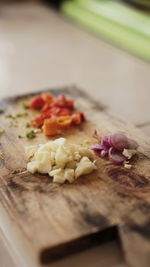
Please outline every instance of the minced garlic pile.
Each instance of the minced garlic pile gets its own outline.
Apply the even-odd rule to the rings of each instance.
[[[62,184],[66,181],[71,183],[80,176],[91,173],[92,171],[97,169],[95,163],[91,161],[92,156],[92,152],[90,150],[79,145],[68,143],[65,138],[59,138],[53,141],[48,141],[46,144],[42,144],[34,146],[29,146],[25,148],[26,155],[30,161],[27,165],[27,170],[32,173],[38,172],[44,174],[48,174],[53,177],[53,182]]]

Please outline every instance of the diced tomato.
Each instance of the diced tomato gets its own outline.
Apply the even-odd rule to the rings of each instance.
[[[65,108],[61,108],[58,114],[60,116],[66,116],[71,114],[71,113],[70,109]]]
[[[55,116],[59,116],[59,114],[61,110],[61,108],[56,106],[53,107],[49,110],[51,110],[51,114]]]
[[[51,109],[49,109],[47,110],[43,112],[42,111],[41,117],[44,119],[52,117]]]
[[[62,116],[66,116],[71,114],[71,111],[70,110],[66,108],[62,108],[55,106],[53,106],[53,107],[46,110],[42,112],[42,117],[44,118],[57,117]]]
[[[65,95],[61,94],[63,95],[59,95],[56,99],[55,104],[59,106],[60,107],[66,108],[73,109],[74,105],[74,104],[73,100],[67,99]]]
[[[60,132],[60,130],[69,127],[73,124],[74,125],[80,125],[84,120],[84,113],[82,112],[78,112],[72,115],[72,111],[74,107],[74,101],[70,99],[69,99],[64,95],[62,94],[58,96],[54,99],[54,98],[51,94],[47,93],[42,94],[34,97],[31,102],[30,107],[30,108],[39,110],[40,111],[40,115],[31,121],[31,125],[37,128],[42,128],[40,127],[44,126],[44,134],[47,135],[54,135]]]
[[[37,128],[41,128],[43,126],[44,120],[41,116],[36,117],[35,119],[31,120],[31,125]]]
[[[83,112],[77,112],[77,113],[72,115],[72,123],[75,125],[77,125],[82,124],[80,123],[84,121],[84,116]]]
[[[81,122],[81,118],[79,114],[73,114],[72,117],[72,124],[77,125],[79,125]]]
[[[44,106],[45,102],[42,98],[41,96],[35,96],[32,100],[30,104],[30,108],[35,109],[40,109]]]
[[[66,107],[70,109],[73,109],[74,107],[74,101],[69,99],[67,99],[66,102]]]
[[[46,102],[42,108],[41,112],[44,112],[50,109],[50,104],[47,103]]]
[[[43,93],[41,96],[45,103],[51,104],[54,100],[53,96],[51,95],[53,94],[47,93]]]
[[[82,123],[85,119],[84,113],[80,111],[78,111],[77,114],[79,114],[81,118]]]
[[[57,96],[55,103],[60,107],[65,107],[66,103],[66,99],[65,95],[62,94],[62,95]]]

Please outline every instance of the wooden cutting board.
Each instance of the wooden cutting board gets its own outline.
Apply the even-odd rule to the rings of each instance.
[[[95,128],[103,135],[115,131],[122,130],[126,132],[128,136],[135,139],[140,145],[138,154],[132,162],[133,167],[129,170],[121,166],[114,165],[106,159],[102,159],[95,156],[98,170],[89,175],[81,177],[72,184],[67,184],[60,185],[52,183],[51,178],[45,175],[31,174],[26,171],[26,165],[27,161],[24,151],[24,147],[29,144],[43,143],[48,140],[40,132],[34,140],[21,139],[17,137],[20,135],[23,137],[26,131],[25,123],[36,114],[30,111],[27,117],[14,120],[6,118],[6,114],[14,114],[20,112],[24,112],[22,106],[22,101],[30,99],[34,94],[14,97],[1,100],[0,107],[5,110],[4,114],[0,115],[1,128],[5,128],[5,132],[0,138],[0,150],[4,157],[0,161],[0,199],[8,214],[22,234],[22,238],[29,248],[33,256],[37,261],[44,264],[55,260],[61,257],[100,243],[104,239],[112,238],[117,232],[119,237],[126,261],[130,266],[137,267],[148,267],[150,262],[150,159],[150,143],[149,138],[129,123],[118,119],[108,112],[106,107],[95,101],[88,96],[82,91],[74,87],[51,90],[46,90],[56,95],[63,93],[74,99],[78,109],[84,111],[86,116],[87,120],[82,126],[68,130],[62,135],[66,137],[72,142],[79,144],[87,143],[89,147],[97,141],[92,137],[92,133]]]

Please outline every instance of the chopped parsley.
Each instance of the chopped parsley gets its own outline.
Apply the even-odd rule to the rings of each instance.
[[[18,113],[16,114],[16,118],[24,117],[28,116],[28,113],[26,112],[22,113]]]
[[[28,113],[26,112],[22,112],[24,113],[18,113],[15,115],[9,114],[5,116],[7,118],[14,119],[28,116]]]
[[[21,139],[24,137],[20,135],[19,136],[18,134],[18,138]]]
[[[26,122],[25,125],[26,128],[29,128],[30,127],[30,123],[28,122]]]
[[[5,116],[7,118],[16,119],[16,116],[12,115],[13,114],[9,114]]]
[[[4,129],[1,129],[0,127],[0,135],[4,133]]]
[[[30,130],[32,131],[28,131],[26,132],[26,136],[28,139],[32,139],[36,137],[36,135],[34,131],[35,130]]]
[[[0,109],[0,114],[3,114],[4,112],[4,110],[2,109]]]
[[[0,153],[0,160],[4,160],[4,154],[2,153]]]
[[[23,108],[25,109],[29,109],[29,104],[27,102],[23,101],[22,104]]]

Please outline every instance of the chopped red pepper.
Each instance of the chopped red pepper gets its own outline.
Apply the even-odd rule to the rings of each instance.
[[[67,99],[66,102],[66,107],[70,109],[73,109],[74,107],[74,101],[69,99]]]
[[[72,125],[77,125],[81,124],[84,120],[84,116],[83,112],[78,112],[72,115],[72,111],[74,107],[74,101],[70,99],[68,99],[64,94],[60,95],[55,98],[50,94],[48,93],[44,93],[42,94],[37,96],[32,99],[30,106],[30,108],[35,109],[39,109],[40,111],[40,116],[36,117],[35,119],[31,120],[31,125],[37,128],[41,128],[43,125],[44,129],[44,134],[46,135],[50,135],[57,134],[60,130],[68,127]]]
[[[57,96],[55,103],[56,104],[60,107],[65,107],[66,103],[66,99],[65,95],[62,94],[62,95]]]
[[[49,110],[51,105],[47,103],[45,103],[44,106],[43,106],[41,111],[44,112],[48,110]]]
[[[56,106],[50,108],[51,112],[51,114],[56,115],[54,116],[59,116],[59,114],[61,110],[61,108]]]
[[[41,96],[45,103],[51,104],[54,100],[52,94],[48,93],[43,93]]]
[[[32,100],[30,106],[30,108],[35,109],[40,109],[44,106],[45,102],[41,96],[35,96]]]
[[[74,104],[73,100],[67,99],[65,95],[62,94],[62,95],[57,96],[55,103],[57,105],[60,107],[69,108],[69,109],[73,109],[74,105]]]
[[[57,118],[57,123],[59,128],[60,126],[60,130],[62,128],[63,129],[67,128],[71,125],[72,121],[72,116],[68,115],[69,116],[61,116]]]
[[[84,116],[83,112],[77,112],[77,113],[72,115],[72,123],[76,125],[77,125],[81,124],[84,120]]]
[[[44,122],[44,118],[41,117],[41,115],[35,118],[36,119],[31,120],[31,125],[37,128],[41,128],[42,127]]]
[[[78,111],[77,114],[79,114],[81,118],[82,123],[85,119],[84,113],[80,111]]]
[[[58,114],[60,116],[64,116],[71,115],[71,113],[70,109],[65,108],[61,108]]]
[[[44,135],[48,136],[52,136],[58,134],[60,130],[59,129],[58,122],[57,124],[57,119],[55,118],[48,118],[50,119],[45,119],[44,121],[44,125],[43,127],[44,131]]]
[[[41,117],[44,119],[52,117],[52,114],[51,109],[49,109],[41,113]]]

